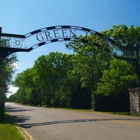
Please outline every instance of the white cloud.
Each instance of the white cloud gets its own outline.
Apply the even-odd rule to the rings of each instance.
[[[12,63],[12,67],[13,66],[16,68],[18,68],[18,64],[19,63],[16,62]]]
[[[17,92],[18,88],[19,87],[15,87],[11,85],[10,84],[8,92],[6,94],[7,98],[8,97]]]

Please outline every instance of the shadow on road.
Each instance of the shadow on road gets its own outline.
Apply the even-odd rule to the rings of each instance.
[[[76,123],[89,122],[104,121],[113,121],[117,120],[124,121],[122,120],[127,121],[140,121],[140,118],[101,118],[97,119],[99,118],[95,119],[83,119],[69,120],[53,121],[47,122],[31,123],[27,123],[26,125],[25,121],[30,119],[30,116],[22,115],[12,115],[12,119],[13,117],[16,123],[17,122],[19,126],[23,127],[24,128],[30,128],[38,126],[51,125],[59,124],[70,123]],[[19,112],[28,111],[32,111],[32,109],[25,109],[21,107],[14,107],[6,106],[6,108],[8,111],[9,112]]]
[[[25,121],[30,119],[30,116],[22,115],[12,115],[12,120],[13,118],[14,122],[19,123],[24,123]],[[5,108],[9,113],[16,112],[22,112],[25,111],[23,112],[28,111],[32,111],[32,109],[25,109],[21,107],[16,107],[6,106]],[[25,114],[26,114],[26,113],[25,112]]]
[[[104,121],[119,120],[124,120],[128,121],[131,120],[129,121],[135,120],[139,120],[140,122],[140,119],[131,119],[123,118],[125,119],[120,118],[116,119],[117,118],[109,118],[107,119],[86,119],[72,120],[65,120],[59,121],[45,122],[38,123],[24,124],[20,124],[21,127],[25,128],[29,128],[37,126],[50,125],[58,124],[69,123],[73,123],[88,122],[100,121]]]
[[[32,111],[32,109],[25,109],[21,107],[14,107],[6,106],[6,110],[8,110],[10,112],[19,112],[28,111]]]
[[[12,115],[12,117],[16,123],[24,123],[25,121],[30,119],[30,116],[20,115],[15,115],[17,116]]]

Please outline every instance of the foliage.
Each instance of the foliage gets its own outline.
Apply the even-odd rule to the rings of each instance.
[[[132,25],[129,27],[128,27],[125,25],[119,24],[121,25],[115,25],[109,30],[102,31],[101,33],[111,38],[121,46],[128,47],[134,47],[135,43],[136,43],[140,42],[140,26],[136,26]]]
[[[120,58],[129,56],[134,57],[134,48],[135,44],[140,42],[140,27],[132,26],[128,27],[124,25],[114,25],[111,29],[101,32],[104,35],[96,34],[92,34],[88,36],[81,36],[70,42],[65,46],[69,49],[71,49],[75,52],[72,55],[64,54],[56,52],[56,53],[53,52],[48,55],[43,55],[38,58],[32,68],[28,69],[17,75],[14,84],[20,88],[15,95],[9,98],[11,100],[15,100],[21,103],[35,105],[47,105],[45,106],[80,108],[91,108],[95,110],[113,111],[113,109],[116,111],[128,111],[129,106],[128,89],[131,88],[136,87],[136,76],[134,68],[131,64],[126,61],[120,60],[113,58],[117,56]],[[126,49],[130,49],[132,51],[126,51]]]
[[[14,67],[13,63],[17,61],[16,55],[10,55],[8,56],[3,60],[2,56],[1,56],[0,61],[0,85],[2,86],[6,86],[6,91],[8,91],[8,84],[10,84],[12,80],[12,76],[15,70]],[[4,93],[1,93],[0,96],[0,119],[1,121],[4,117],[4,106],[5,98]],[[0,40],[0,47],[10,47],[6,41],[2,40]],[[2,55],[6,53],[2,52],[1,51],[1,55]]]
[[[15,68],[14,63],[18,62],[17,61],[17,56],[16,54],[12,54],[7,56],[1,61],[0,62],[0,85],[6,85],[7,87],[6,91],[7,89],[8,91],[8,84],[12,84],[12,77],[15,71]],[[8,43],[4,40],[1,40],[0,43],[0,47],[10,47]]]
[[[73,65],[71,61],[74,55],[68,55],[56,52],[57,53],[49,53],[51,54],[45,56],[41,56],[37,59],[33,68],[29,69],[26,70],[21,73],[18,74],[15,80],[14,85],[19,87],[19,89],[15,95],[9,97],[9,100],[14,101],[14,100],[18,102],[26,104],[39,105],[45,104],[47,106],[53,105],[54,106],[62,106],[76,108],[90,108],[91,96],[91,95],[90,91],[86,88],[81,88],[81,83],[79,80],[79,75],[73,71]]]
[[[126,92],[129,88],[133,88],[136,87],[136,75],[133,67],[127,62],[122,60],[112,59],[110,62],[110,66],[108,70],[104,70],[102,78],[101,78],[96,91],[97,94],[101,94],[108,95],[112,93],[114,93],[118,94],[124,92]]]
[[[37,59],[34,66],[35,67],[39,76],[40,79],[41,77],[41,81],[42,85],[46,91],[45,95],[46,93],[47,95],[52,97],[51,103],[54,107],[56,105],[56,101],[59,104],[57,101],[57,99],[60,95],[61,94],[60,91],[61,90],[60,88],[62,83],[65,78],[66,73],[69,69],[70,68],[69,63],[69,57],[68,55],[56,52],[57,53],[50,53],[50,54],[46,56],[42,56]]]
[[[17,96],[16,98],[17,94],[13,94],[8,98],[6,98],[6,102],[13,102],[17,101]]]
[[[67,48],[72,49],[76,52],[76,54],[74,58],[73,56],[74,69],[76,72],[80,74],[80,80],[82,84],[82,87],[87,87],[91,89],[91,90],[95,90],[96,86],[96,84],[101,77],[102,75],[102,71],[106,68],[108,67],[108,61],[110,57],[110,54],[103,50],[107,47],[107,44],[103,42],[99,38],[99,37],[92,34],[91,36],[87,36],[85,37],[81,36],[75,41],[68,44],[67,43]]]

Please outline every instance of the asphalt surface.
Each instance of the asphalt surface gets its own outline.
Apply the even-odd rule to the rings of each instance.
[[[34,140],[140,140],[140,117],[123,116],[117,115],[113,115],[100,113],[88,112],[71,111],[67,110],[57,109],[38,107],[24,106],[13,103],[5,103],[5,108],[9,111],[20,127],[21,127],[30,135],[31,135]]]

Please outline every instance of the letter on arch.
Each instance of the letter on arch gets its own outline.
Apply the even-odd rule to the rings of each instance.
[[[42,40],[43,42],[44,38],[41,33],[40,33],[36,35],[36,39],[41,42]]]

